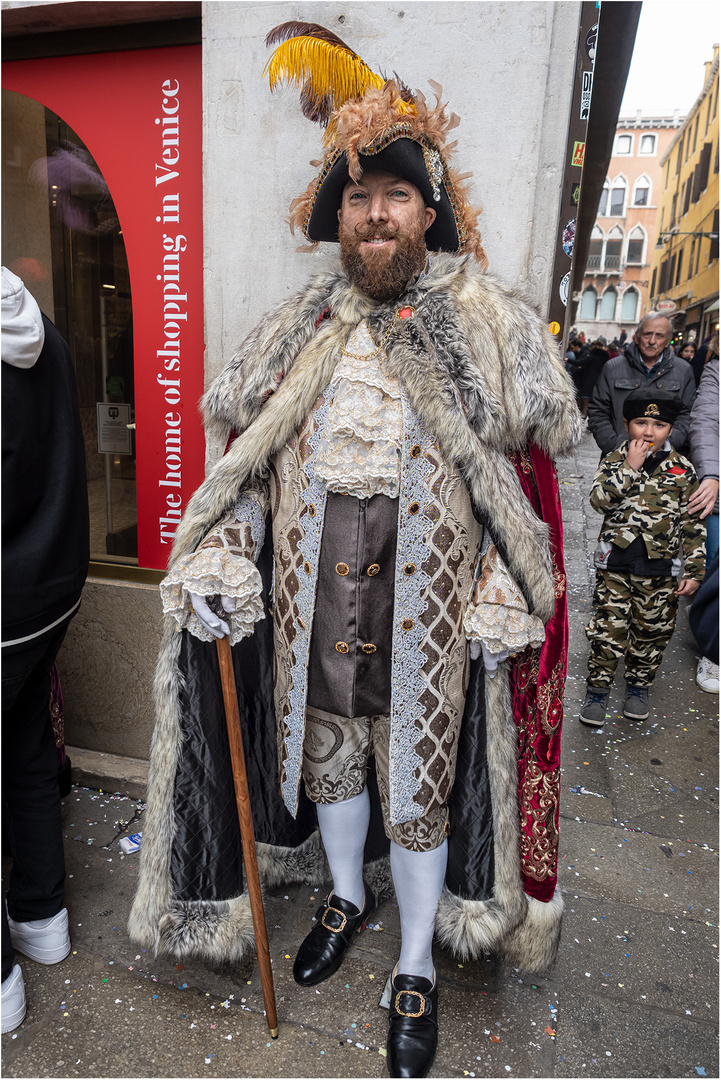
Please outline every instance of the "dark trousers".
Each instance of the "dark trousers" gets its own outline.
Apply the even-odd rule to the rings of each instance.
[[[67,622],[27,645],[2,649],[2,806],[4,831],[9,843],[13,862],[7,896],[8,914],[17,921],[29,921],[52,917],[63,908],[65,870],[56,749],[50,710],[50,673],[68,627]],[[4,902],[2,908],[2,980],[11,973],[14,958]]]

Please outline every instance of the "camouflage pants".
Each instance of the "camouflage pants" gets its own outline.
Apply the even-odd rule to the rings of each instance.
[[[327,804],[341,802],[360,794],[365,787],[368,756],[374,754],[385,832],[389,839],[408,850],[425,851],[438,848],[448,834],[448,815],[446,806],[436,807],[418,819],[391,825],[389,817],[389,757],[390,717],[386,715],[347,718],[309,707],[306,711],[306,731],[304,745],[303,776],[306,793],[312,802]]]
[[[626,575],[601,570],[597,573],[594,599],[594,613],[586,629],[586,635],[591,645],[588,666],[588,684],[605,690],[611,687],[619,660],[625,659],[625,680],[633,686],[648,687],[652,683],[674,630],[678,601],[676,594],[677,582],[671,577]]]

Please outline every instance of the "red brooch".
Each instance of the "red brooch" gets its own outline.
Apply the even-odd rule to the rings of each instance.
[[[408,307],[404,307],[398,310],[397,315],[398,319],[405,319],[413,317],[414,313],[414,309],[409,306]]]

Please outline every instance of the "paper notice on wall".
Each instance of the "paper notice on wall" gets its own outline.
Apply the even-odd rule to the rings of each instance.
[[[129,455],[132,451],[131,420],[131,408],[130,404],[107,403],[97,402],[98,452],[103,453]]]

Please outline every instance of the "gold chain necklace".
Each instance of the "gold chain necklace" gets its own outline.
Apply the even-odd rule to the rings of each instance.
[[[382,342],[376,346],[374,350],[369,353],[355,353],[347,349],[345,346],[341,348],[342,355],[354,359],[368,361],[379,357],[382,353],[388,340],[395,323],[397,316],[396,312],[390,323]],[[375,346],[376,342],[370,329],[366,321],[366,327],[369,337]]]

